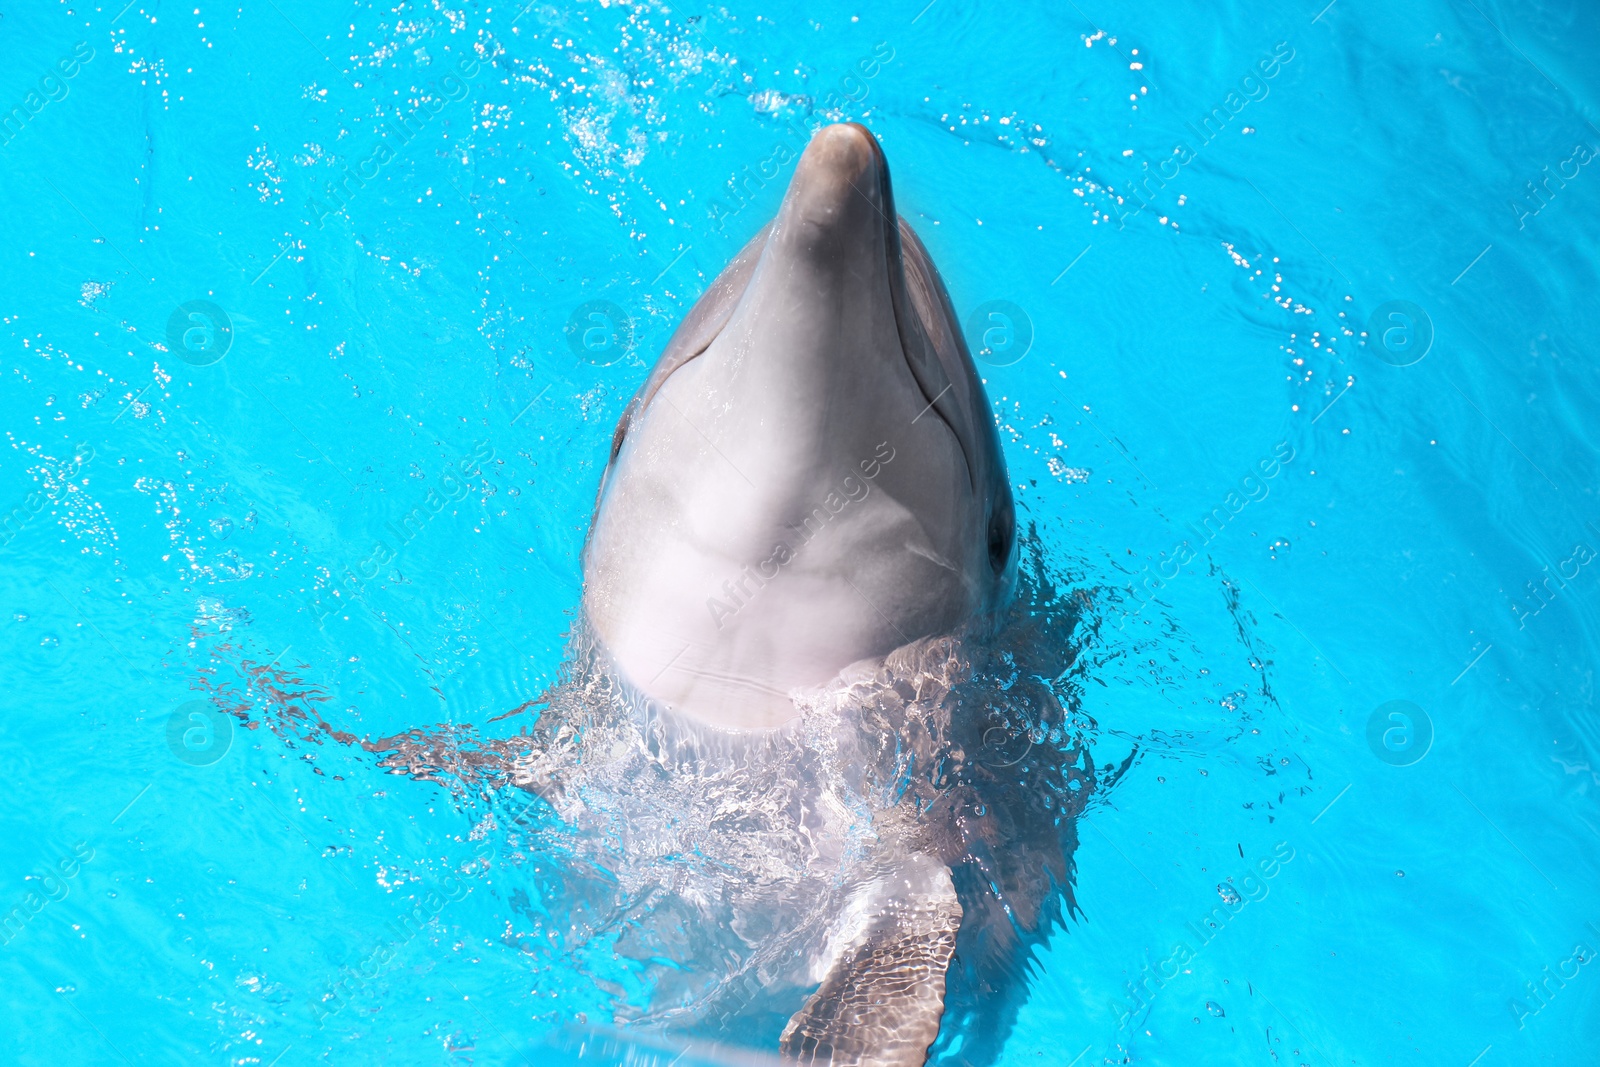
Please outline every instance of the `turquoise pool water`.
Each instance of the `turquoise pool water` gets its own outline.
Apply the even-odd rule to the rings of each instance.
[[[865,122],[886,147],[899,209],[919,230],[981,346],[1029,549],[1081,606],[1059,692],[1083,721],[1100,784],[1077,823],[1072,915],[996,995],[1021,1004],[1008,1032],[946,1030],[935,1063],[1511,1065],[1588,1062],[1600,1032],[1600,811],[1595,696],[1600,225],[1599,12],[1534,2],[1034,5],[392,5],[134,3],[12,6],[0,24],[0,196],[8,223],[1,273],[0,626],[6,657],[1,1060],[20,1064],[726,1062],[731,1051],[636,1045],[594,1031],[613,1017],[606,961],[548,916],[563,857],[536,850],[489,758],[557,677],[580,592],[579,552],[614,420],[680,316],[775,206],[807,127],[829,117]],[[410,730],[413,776],[384,761]]]

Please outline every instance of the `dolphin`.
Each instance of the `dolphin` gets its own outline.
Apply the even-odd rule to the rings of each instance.
[[[584,553],[583,611],[618,671],[647,696],[711,726],[739,730],[776,727],[796,716],[791,690],[825,681],[850,664],[994,614],[1010,597],[1016,577],[1014,504],[994,419],[937,270],[911,226],[896,214],[886,161],[875,136],[858,124],[821,127],[802,154],[777,216],[724,269],[682,322],[617,425]]]
[[[849,123],[820,127],[800,157],[778,213],[720,273],[680,325],[616,425],[584,552],[583,622],[617,678],[677,722],[747,740],[790,726],[799,716],[794,694],[936,636],[989,628],[1012,599],[1017,576],[1015,508],[995,420],[938,271],[911,225],[897,215],[885,155],[871,131]],[[856,886],[825,947],[810,960],[816,989],[781,1033],[780,1050],[790,1061],[837,1065],[920,1066],[939,1030],[947,971],[963,919],[948,852],[910,826]]]

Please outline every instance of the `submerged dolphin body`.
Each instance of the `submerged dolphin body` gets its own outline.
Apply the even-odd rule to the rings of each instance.
[[[1010,600],[1018,573],[1013,502],[994,420],[938,273],[911,227],[896,217],[886,163],[875,137],[851,123],[821,128],[800,159],[779,213],[724,270],[685,319],[617,426],[585,553],[584,620],[612,673],[650,706],[738,748],[790,728],[800,715],[793,694],[942,635],[982,629]],[[815,991],[790,1019],[779,1042],[786,1056],[804,1063],[906,1067],[923,1063],[944,1011],[946,975],[964,916],[951,868],[962,869],[963,833],[927,829],[938,800],[894,807],[879,819],[878,840],[891,842],[853,882],[830,936],[807,959]],[[921,730],[923,763],[939,763],[928,736],[961,733],[962,723],[930,726],[900,719],[882,728],[891,758],[918,746],[889,732]],[[1064,858],[1039,883],[1065,878]]]

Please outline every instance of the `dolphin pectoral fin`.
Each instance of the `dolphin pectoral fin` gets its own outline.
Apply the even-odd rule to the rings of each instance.
[[[837,955],[817,991],[790,1020],[780,1040],[780,1051],[789,1062],[820,1067],[921,1067],[939,1029],[944,1009],[946,975],[963,913],[948,868],[931,858],[915,855],[868,890],[859,930]]]

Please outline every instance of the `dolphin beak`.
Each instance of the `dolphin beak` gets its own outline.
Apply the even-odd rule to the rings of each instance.
[[[866,373],[857,354],[897,352],[924,404],[952,431],[966,460],[968,479],[976,489],[980,474],[972,467],[975,443],[957,408],[958,398],[979,387],[974,379],[955,392],[951,381],[970,376],[958,337],[947,337],[951,365],[945,368],[924,323],[925,315],[946,318],[948,300],[930,264],[922,268],[921,281],[927,312],[918,311],[907,282],[907,247],[895,209],[887,161],[876,137],[861,124],[842,123],[819,128],[801,155],[744,298],[767,307],[784,306],[782,338],[771,350],[789,353],[797,373],[804,367],[857,395]],[[912,234],[912,255],[926,256]]]
[[[886,159],[875,137],[860,124],[844,123],[823,127],[813,137],[798,162],[774,226],[773,240],[795,251],[836,263],[858,256],[864,249],[880,247],[889,259],[878,268],[885,271],[898,258],[899,242]],[[881,233],[882,245],[869,238]]]
[[[887,330],[897,337],[897,348],[930,410],[953,432],[967,461],[969,480],[976,489],[980,475],[973,469],[974,441],[957,408],[957,398],[977,387],[975,379],[952,396],[952,379],[970,375],[958,336],[947,337],[951,366],[943,366],[925,324],[925,314],[946,318],[948,297],[913,233],[911,254],[924,264],[920,278],[928,311],[919,313],[908,286],[904,224],[897,218],[887,161],[876,137],[861,124],[842,123],[819,128],[800,157],[764,250],[753,288],[775,285],[784,287],[793,301],[809,304],[818,314],[833,317],[848,340],[858,342],[872,330]],[[838,334],[813,349],[816,363],[837,365],[852,346],[837,344]],[[872,349],[872,344],[856,343],[856,349]]]

